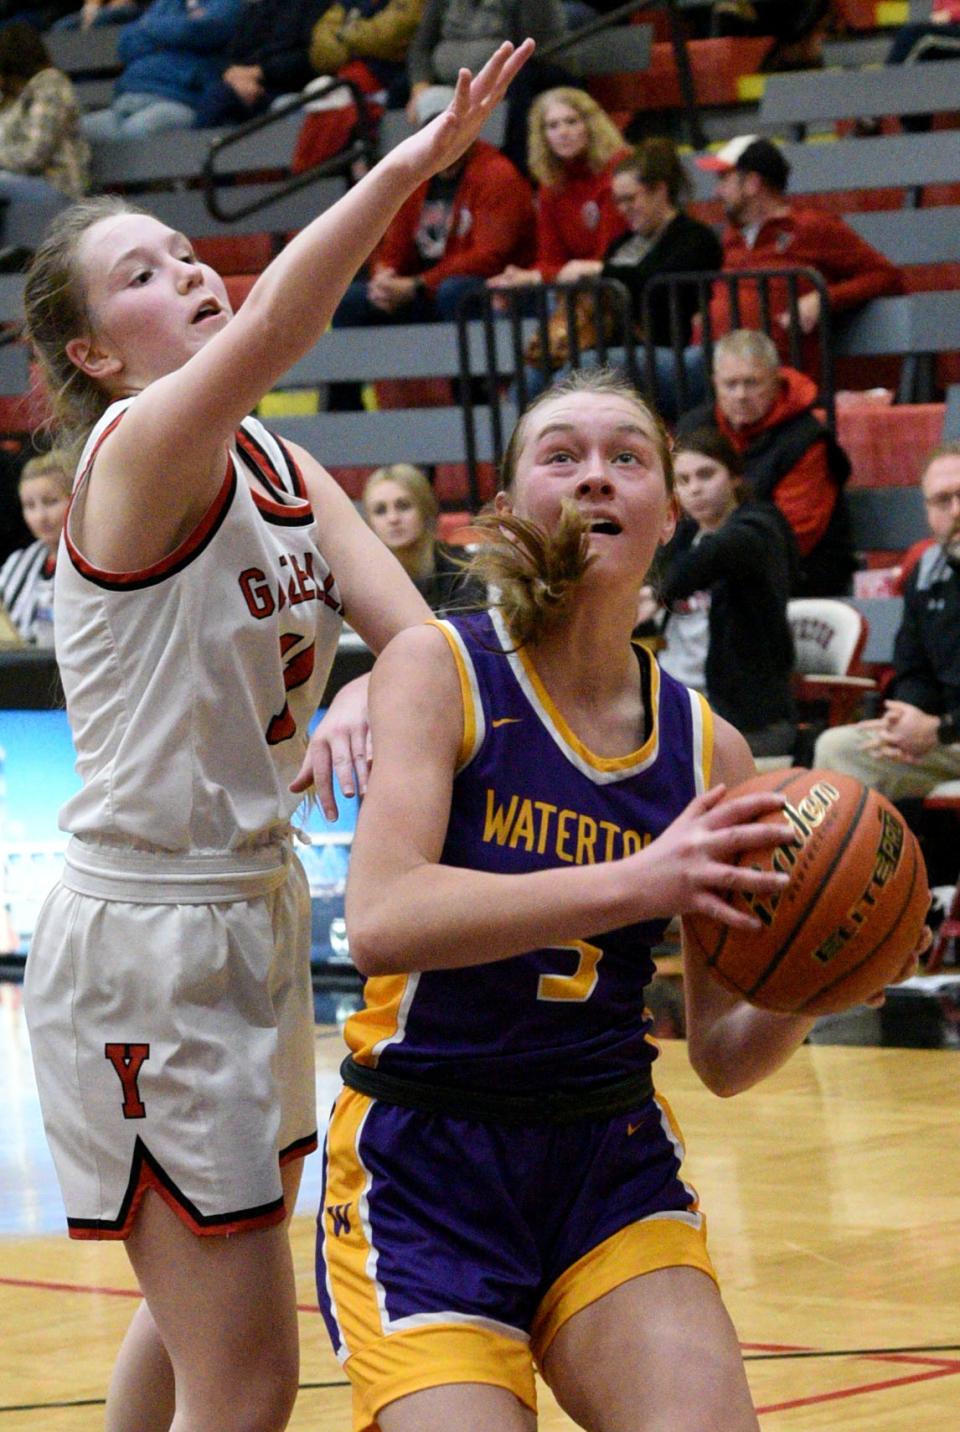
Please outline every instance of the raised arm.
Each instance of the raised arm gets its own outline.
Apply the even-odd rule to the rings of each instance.
[[[782,878],[738,869],[725,863],[732,851],[787,838],[789,827],[750,824],[760,812],[777,808],[777,798],[768,795],[730,804],[718,815],[719,792],[695,799],[668,830],[643,851],[619,861],[515,875],[498,874],[440,864],[463,725],[460,691],[452,657],[442,633],[429,625],[405,632],[391,643],[375,668],[371,685],[370,710],[376,756],[354,843],[347,894],[347,917],[352,957],[364,974],[467,966],[496,961],[548,944],[562,944],[635,922],[684,910],[705,910],[751,929],[754,922],[731,911],[715,892],[730,883],[752,889],[779,889]]]
[[[427,177],[451,164],[469,146],[533,47],[529,42],[516,49],[506,43],[475,78],[462,70],[450,108],[395,148],[360,183],[298,235],[259,278],[240,312],[179,368],[149,383],[128,415],[109,438],[98,461],[99,513],[91,515],[91,528],[96,529],[99,517],[130,528],[130,544],[139,558],[156,561],[209,506],[223,477],[225,447],[242,419],[291,366],[320,339],[344,290],[406,197]]]

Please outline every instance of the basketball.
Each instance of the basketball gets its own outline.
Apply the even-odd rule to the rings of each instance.
[[[817,1015],[841,1011],[862,1002],[894,980],[920,939],[930,901],[926,870],[918,842],[895,807],[879,793],[838,772],[794,768],[761,774],[735,787],[729,796],[774,790],[785,796],[785,809],[761,818],[777,825],[785,819],[795,830],[798,842],[745,853],[732,861],[787,873],[791,882],[774,896],[757,896],[750,892],[729,892],[728,901],[760,920],[760,929],[738,930],[699,913],[685,917],[684,928],[693,947],[719,982],[752,1004],[774,1011]]]

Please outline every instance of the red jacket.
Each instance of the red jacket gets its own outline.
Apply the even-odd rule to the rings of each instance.
[[[740,229],[729,225],[724,232],[722,269],[729,271],[757,268],[812,267],[821,273],[826,283],[833,313],[856,308],[873,297],[904,292],[904,280],[899,269],[864,240],[839,217],[823,210],[792,205],[787,215],[763,223],[751,248]],[[719,284],[714,287],[710,308],[714,334],[723,334],[733,327],[727,290]],[[743,284],[740,290],[740,327],[762,327],[757,286]],[[787,311],[787,286],[771,285],[771,303],[774,313]],[[787,334],[775,324],[773,335],[783,357],[787,355]],[[813,284],[801,281],[797,287],[800,294],[811,291]]]
[[[371,268],[388,267],[403,277],[422,273],[428,288],[434,290],[447,278],[466,275],[490,277],[501,272],[509,263],[530,267],[534,235],[533,191],[511,161],[490,144],[480,139],[472,146],[456,192],[448,239],[443,259],[424,270],[415,240],[420,214],[428,186],[425,182],[405,202],[392,221],[371,260]]]
[[[556,184],[541,186],[537,196],[536,255],[535,266],[545,282],[551,282],[569,259],[602,259],[609,245],[625,231],[625,225],[613,202],[611,184],[613,170],[628,151],[621,151],[614,155],[600,173],[595,173],[585,164],[572,165],[562,181]]]
[[[802,556],[807,556],[824,535],[836,501],[838,489],[830,474],[825,443],[819,440],[813,444],[774,489],[773,500],[793,530]],[[816,385],[808,376],[792,368],[782,367],[780,395],[764,419],[748,427],[736,429],[732,428],[718,407],[714,410],[718,426],[738,452],[745,453],[759,436],[810,408],[817,395]]]

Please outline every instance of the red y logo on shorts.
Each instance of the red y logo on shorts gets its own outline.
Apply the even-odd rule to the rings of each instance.
[[[125,1118],[145,1118],[145,1106],[140,1097],[137,1082],[140,1069],[144,1061],[149,1058],[149,1044],[143,1043],[128,1044],[120,1043],[106,1043],[105,1048],[105,1057],[110,1061],[117,1073],[123,1088],[123,1113]]]

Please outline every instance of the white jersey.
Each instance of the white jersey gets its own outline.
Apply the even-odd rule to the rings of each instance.
[[[228,851],[259,842],[286,825],[300,799],[288,791],[305,751],[308,721],[317,709],[336,651],[343,611],[334,578],[320,552],[317,531],[299,471],[285,448],[251,417],[242,424],[218,494],[197,527],[170,555],[146,569],[129,573],[105,572],[87,561],[71,537],[96,451],[135,398],[113,405],[94,428],[81,458],[58,563],[56,590],[56,650],[83,788],[61,811],[60,827],[85,839],[125,841],[173,852]],[[259,474],[263,489],[251,489],[244,466]]]

